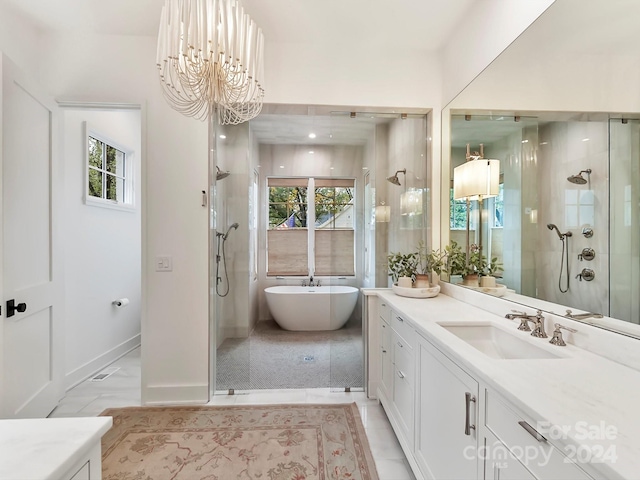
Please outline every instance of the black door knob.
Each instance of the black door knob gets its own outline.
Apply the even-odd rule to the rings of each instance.
[[[20,313],[21,313],[25,312],[27,307],[26,303],[21,303],[15,304],[15,299],[12,299],[7,301],[6,309],[7,311],[6,315],[7,317],[11,317],[14,315],[16,311]]]

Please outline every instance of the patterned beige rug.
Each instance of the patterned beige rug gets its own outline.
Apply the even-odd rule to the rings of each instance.
[[[194,480],[309,480],[313,479],[334,480],[379,480],[356,404],[234,406],[174,407],[130,407],[105,410],[101,415],[113,417],[113,426],[102,438],[103,480],[160,480],[171,479]]]

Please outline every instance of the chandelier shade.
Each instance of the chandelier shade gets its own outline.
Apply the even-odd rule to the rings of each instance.
[[[164,95],[172,107],[185,115],[204,120],[217,113],[219,124],[224,125],[235,125],[250,120],[260,113],[264,96],[263,79],[263,63],[264,39],[262,31],[244,10],[237,0],[166,0],[161,14],[157,50],[157,66]]]

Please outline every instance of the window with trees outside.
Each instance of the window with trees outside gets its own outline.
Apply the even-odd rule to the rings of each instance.
[[[268,178],[269,208],[269,220],[267,236],[267,275],[276,275],[355,275],[354,239],[355,235],[355,179],[319,178]]]
[[[133,206],[133,197],[131,177],[130,154],[125,148],[119,147],[94,132],[87,132],[87,176],[86,197],[87,203],[96,204],[104,206],[112,205]]]

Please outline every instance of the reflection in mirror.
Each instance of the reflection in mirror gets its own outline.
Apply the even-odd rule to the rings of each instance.
[[[490,115],[476,111],[474,115],[451,115],[451,179],[455,167],[465,161],[466,143],[483,143],[485,157],[500,159],[500,196],[486,202],[483,216],[477,209],[471,211],[470,242],[484,244],[487,258],[497,257],[504,267],[500,282],[516,293],[577,309],[640,323],[639,296],[633,293],[640,291],[640,256],[638,250],[638,188],[640,181],[640,129],[638,120],[609,119],[602,115],[540,113],[536,116]],[[450,208],[450,239],[464,245],[466,204],[451,197]],[[480,231],[485,231],[482,240],[478,236]],[[592,237],[582,233],[592,231]]]

